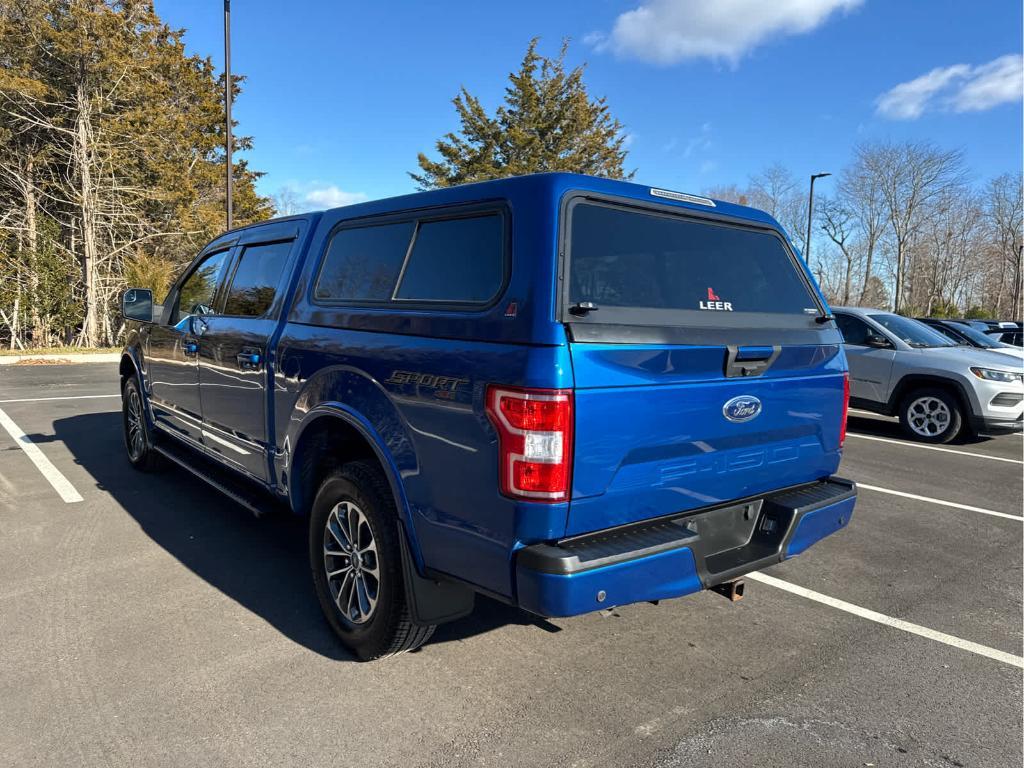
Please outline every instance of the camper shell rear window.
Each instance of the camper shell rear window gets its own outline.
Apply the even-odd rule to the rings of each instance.
[[[768,227],[741,224],[715,216],[700,216],[684,210],[615,202],[578,195],[563,207],[563,264],[562,321],[572,324],[575,335],[586,334],[581,325],[634,326],[668,329],[746,329],[763,338],[765,328],[811,332],[816,342],[825,312],[801,265],[781,234]],[[703,340],[718,343],[713,334],[697,333]]]

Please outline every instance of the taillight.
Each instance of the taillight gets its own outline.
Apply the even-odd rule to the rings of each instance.
[[[840,447],[844,446],[847,430],[847,426],[850,392],[849,373],[844,373],[843,394],[843,401],[842,416],[840,430]]]
[[[566,500],[569,496],[572,455],[573,417],[573,396],[571,390],[525,389],[490,386],[487,391],[487,414],[499,435],[500,471],[501,492],[508,496],[549,502]]]

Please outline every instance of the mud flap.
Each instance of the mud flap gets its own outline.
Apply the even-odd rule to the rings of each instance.
[[[399,526],[401,537],[402,568],[406,594],[412,622],[419,626],[437,625],[453,621],[472,613],[476,593],[466,586],[449,582],[440,582],[425,578],[418,573],[412,557],[404,524]]]

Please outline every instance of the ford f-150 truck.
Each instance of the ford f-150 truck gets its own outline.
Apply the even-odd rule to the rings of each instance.
[[[256,513],[282,506],[308,518],[312,581],[328,623],[359,659],[372,659],[415,648],[441,623],[467,615],[478,592],[546,617],[564,617],[641,601],[660,601],[711,587],[736,597],[744,574],[791,557],[849,524],[856,486],[835,476],[840,460],[849,390],[842,340],[825,301],[779,224],[762,211],[682,193],[573,174],[543,174],[461,186],[273,220],[226,233],[205,247],[157,306],[150,291],[130,288],[122,297],[128,337],[120,365],[125,441],[129,462],[142,471],[170,462],[186,469]]]

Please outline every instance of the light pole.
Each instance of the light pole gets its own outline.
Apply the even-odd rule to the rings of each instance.
[[[232,147],[232,90],[230,60],[230,0],[224,0],[224,36],[225,58],[225,126],[226,178],[226,222],[228,231],[232,228],[233,218],[233,176]]]
[[[814,188],[815,180],[832,175],[832,173],[824,173],[812,174],[810,177],[810,185],[809,200],[807,229],[804,252],[805,261],[809,266],[809,261],[811,246],[811,237],[813,213],[814,195]]]

